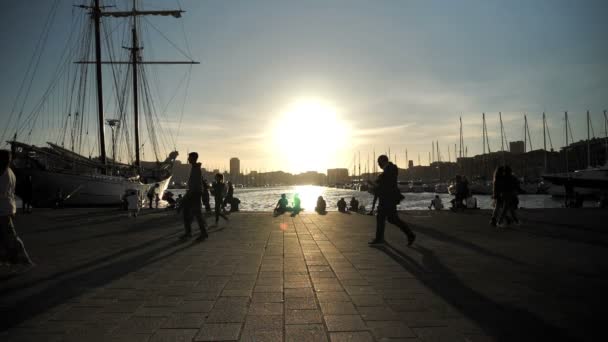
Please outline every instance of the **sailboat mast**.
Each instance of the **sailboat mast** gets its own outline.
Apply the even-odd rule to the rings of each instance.
[[[568,113],[566,110],[565,115],[565,148],[566,166],[566,172],[569,172],[568,163]]]
[[[543,112],[543,140],[544,158],[544,171],[547,172],[547,156],[546,137],[546,119],[545,112]]]
[[[137,60],[139,48],[138,46],[137,31],[137,18],[135,14],[136,12],[136,4],[134,0],[132,10],[134,14],[133,17],[132,38],[131,57],[132,68],[133,98],[134,122],[135,156],[135,166],[139,169],[141,162],[140,158],[139,125],[138,96],[138,62]]]
[[[590,143],[590,115],[588,109],[587,111],[587,154],[587,162],[588,160],[587,167],[589,168],[591,165]]]
[[[605,136],[605,147],[606,151],[605,156],[605,165],[608,165],[608,119],[607,112],[605,109],[603,112],[604,116]]]
[[[527,118],[525,114],[524,115],[524,153],[528,152],[527,151]]]
[[[105,147],[104,120],[103,103],[103,95],[101,59],[101,48],[100,27],[101,9],[99,4],[99,0],[95,0],[93,11],[93,15],[95,30],[95,55],[97,91],[98,120],[99,132],[99,139],[100,161],[105,166],[107,162]],[[102,173],[106,173],[105,167]]]
[[[463,156],[463,151],[464,147],[463,146],[463,132],[462,123],[462,119],[460,116],[460,131],[459,152],[460,158],[464,157]]]

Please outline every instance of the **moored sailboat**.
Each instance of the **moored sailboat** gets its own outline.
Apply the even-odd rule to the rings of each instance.
[[[18,196],[20,185],[27,182],[34,194],[33,198],[35,206],[51,206],[59,200],[65,205],[82,206],[114,205],[121,203],[123,194],[129,189],[138,190],[142,195],[158,183],[161,194],[167,187],[172,177],[172,167],[178,155],[177,151],[171,150],[164,159],[160,154],[158,131],[163,135],[161,124],[151,100],[151,92],[147,82],[145,65],[150,64],[199,64],[193,61],[176,62],[150,61],[144,60],[142,53],[143,48],[139,42],[140,30],[138,26],[140,16],[172,16],[179,19],[184,10],[142,10],[137,8],[137,1],[133,1],[132,8],[125,10],[106,10],[111,6],[102,6],[99,0],[91,0],[89,4],[77,6],[86,11],[92,20],[76,45],[84,50],[74,55],[80,59],[76,64],[79,74],[71,76],[69,86],[75,94],[59,99],[66,101],[66,108],[77,110],[64,117],[63,130],[58,134],[51,129],[45,131],[56,135],[55,143],[48,142],[42,147],[18,139],[18,132],[22,132],[28,123],[17,125],[13,138],[9,141],[14,158],[12,166],[18,178]],[[117,60],[109,46],[110,27],[105,29],[103,43],[108,44],[107,60],[102,60],[102,18],[125,18],[129,20],[130,30],[126,30],[131,47],[126,47],[128,60]],[[116,102],[114,110],[118,112],[119,119],[107,120],[112,129],[112,158],[106,155],[104,104],[109,100],[103,96],[104,87],[102,73],[102,65],[111,65]],[[98,134],[95,148],[90,148],[88,157],[84,155],[83,147],[88,131],[85,115],[91,106],[95,108]],[[156,162],[141,162],[142,144],[140,140],[140,116],[145,116],[148,135],[146,141],[152,148]],[[90,65],[95,67],[95,87],[91,87],[87,81]],[[117,142],[125,144],[118,147],[129,161],[124,163],[117,160]],[[93,106],[85,101],[90,97],[85,90],[94,90],[96,97]],[[40,102],[48,101],[50,92],[56,88],[52,83]],[[132,104],[132,119],[127,116],[128,101]],[[90,157],[93,149],[100,153],[98,157]],[[119,134],[114,134],[117,126],[121,126]],[[86,57],[94,53],[93,61]],[[31,138],[32,127],[27,137]],[[62,70],[68,73],[69,67]]]

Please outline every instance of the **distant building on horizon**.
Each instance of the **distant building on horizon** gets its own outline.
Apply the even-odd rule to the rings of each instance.
[[[234,157],[232,158],[231,158],[229,162],[230,166],[230,180],[234,183],[235,183],[239,182],[240,166],[240,161],[238,158]]]
[[[409,160],[408,163],[408,168],[413,168],[414,166],[414,162],[413,160]]]
[[[327,182],[329,185],[340,184],[344,184],[349,182],[349,176],[348,169],[346,168],[336,168],[334,169],[328,169],[327,172]]]
[[[509,143],[510,151],[511,153],[516,154],[521,154],[525,153],[525,146],[524,141],[513,141]]]

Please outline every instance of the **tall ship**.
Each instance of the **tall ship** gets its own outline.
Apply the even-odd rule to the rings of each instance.
[[[80,11],[72,21],[65,49],[50,84],[29,114],[24,111],[26,100],[33,101],[31,96],[21,90],[31,88],[48,34],[50,18],[47,23],[19,93],[9,120],[2,133],[13,153],[12,167],[17,176],[17,195],[25,191],[33,192],[33,204],[40,207],[51,206],[59,200],[69,206],[103,206],[120,204],[126,190],[136,190],[143,194],[156,185],[161,195],[171,181],[173,165],[179,153],[175,149],[175,138],[166,124],[172,122],[153,100],[160,87],[152,87],[151,68],[168,64],[183,64],[192,66],[199,63],[192,60],[180,61],[148,60],[144,58],[142,40],[150,31],[144,24],[154,25],[148,17],[166,17],[181,18],[183,10],[151,10],[144,8],[138,1],[112,2],[113,5],[127,5],[123,10],[97,0],[91,0],[75,6],[74,11]],[[153,154],[154,161],[142,162],[143,151]],[[51,7],[50,19],[55,17],[58,6],[56,1]],[[189,79],[190,70],[186,70],[182,80]],[[106,138],[106,130],[111,132],[110,142]],[[172,137],[174,146],[168,147]]]

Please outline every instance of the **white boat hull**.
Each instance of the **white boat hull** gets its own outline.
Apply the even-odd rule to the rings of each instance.
[[[32,177],[32,184],[35,197],[33,200],[35,206],[52,206],[56,199],[59,189],[64,196],[64,204],[68,206],[107,206],[120,205],[122,202],[121,198],[127,189],[137,189],[144,197],[150,187],[157,183],[144,184],[138,181],[130,180],[123,177],[100,175],[81,175],[51,172],[33,169],[23,169],[17,171],[24,175],[28,175]],[[171,177],[158,182],[160,187],[160,195],[168,187]]]

